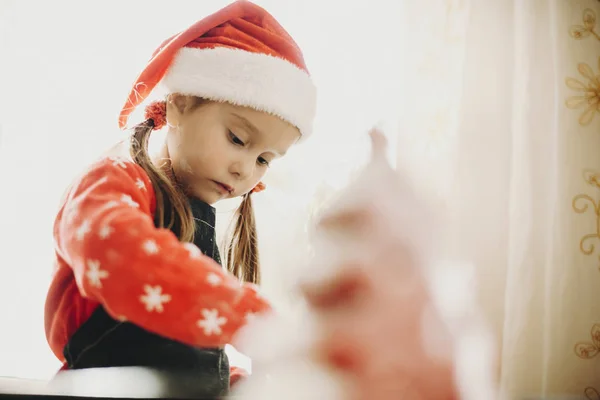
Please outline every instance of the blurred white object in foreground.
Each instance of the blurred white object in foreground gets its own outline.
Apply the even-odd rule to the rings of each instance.
[[[385,158],[385,137],[375,129],[371,134],[373,149],[371,161],[353,183],[343,190],[324,212],[314,232],[314,257],[301,268],[303,275],[298,283],[309,305],[305,316],[289,321],[277,316],[259,320],[242,334],[239,348],[253,359],[254,376],[239,386],[234,393],[248,399],[298,399],[317,398],[325,400],[350,399],[435,399],[494,400],[496,396],[493,374],[493,348],[477,309],[467,268],[449,263],[440,263],[433,239],[435,228],[427,209],[405,177],[392,170]]]

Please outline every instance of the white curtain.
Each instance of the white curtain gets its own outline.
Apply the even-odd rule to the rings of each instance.
[[[412,73],[407,116],[416,119],[405,143],[419,143],[408,147],[412,166],[431,193],[447,207],[449,254],[476,263],[480,302],[497,337],[499,360],[498,370],[502,391],[511,399],[557,395],[568,395],[600,400],[600,203],[600,21],[600,2],[593,0],[472,0],[433,0],[420,2],[406,2],[409,23]]]
[[[450,0],[342,2],[264,0],[256,2],[270,10],[300,43],[321,94],[315,136],[272,170],[267,191],[256,197],[266,291],[282,309],[293,309],[293,299],[280,282],[289,282],[307,238],[303,225],[331,190],[341,187],[369,153],[364,132],[374,123],[383,123],[393,145],[389,156],[408,169],[448,224],[448,256],[473,262],[477,268],[479,299],[496,337],[499,354],[498,377],[508,398],[565,394],[600,400],[600,181],[599,132],[600,52],[600,2],[593,0]],[[47,379],[57,367],[43,336],[43,301],[51,270],[53,213],[64,188],[80,169],[123,134],[115,130],[117,113],[130,84],[157,44],[170,34],[229,2],[225,0],[161,2],[138,1],[92,4],[63,0],[50,2],[0,1],[1,60],[0,65],[0,267],[0,375]],[[224,204],[219,222],[223,226],[233,204]]]

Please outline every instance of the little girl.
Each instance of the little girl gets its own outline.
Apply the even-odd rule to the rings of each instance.
[[[294,143],[310,134],[317,96],[298,46],[273,17],[255,4],[240,0],[203,19],[162,43],[134,84],[119,119],[120,128],[125,128],[130,114],[160,84],[169,91],[165,100],[146,107],[146,120],[132,127],[128,158],[106,157],[95,163],[71,187],[55,219],[54,230],[57,269],[48,292],[45,311],[46,334],[51,348],[67,369],[77,369],[121,366],[140,366],[195,375],[207,395],[220,395],[228,391],[230,374],[224,348],[252,314],[269,312],[270,305],[256,290],[260,275],[251,195],[265,188],[261,181],[272,161],[283,156]],[[224,270],[215,240],[215,202],[242,196]],[[169,130],[159,155],[152,160],[147,152],[150,133],[166,125]]]

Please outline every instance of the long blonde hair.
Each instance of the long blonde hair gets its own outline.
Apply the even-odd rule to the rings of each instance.
[[[149,139],[154,127],[153,121],[149,119],[133,127],[129,148],[129,152],[134,162],[140,166],[148,175],[152,183],[156,198],[156,209],[154,217],[154,222],[157,227],[171,230],[181,242],[192,242],[194,238],[195,224],[190,205],[184,192],[162,169],[152,163],[148,150]],[[235,225],[226,249],[226,266],[228,270],[242,281],[258,284],[260,283],[260,269],[255,220],[251,197],[251,193],[244,195],[241,203],[234,216]],[[189,111],[193,110],[207,101],[196,97],[194,105]]]

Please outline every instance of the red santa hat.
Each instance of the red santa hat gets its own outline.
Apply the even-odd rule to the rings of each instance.
[[[145,68],[138,77],[120,114],[119,127],[124,128],[130,115],[158,84],[164,85],[168,92],[197,96],[213,100],[249,107],[275,115],[297,127],[303,136],[310,135],[316,107],[316,89],[311,79],[299,47],[274,17],[260,7],[246,0],[239,0],[197,22],[186,30],[167,39],[155,52]]]

